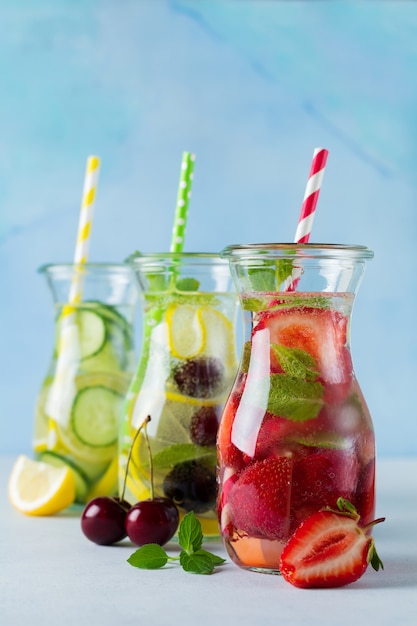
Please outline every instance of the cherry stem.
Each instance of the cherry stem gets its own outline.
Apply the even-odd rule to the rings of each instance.
[[[154,491],[153,468],[153,462],[151,449],[149,439],[147,432],[146,425],[150,420],[150,416],[148,416],[143,425],[145,426],[144,431],[145,442],[147,447],[149,463],[150,483],[150,497],[152,501],[154,498]]]
[[[139,434],[143,428],[145,432],[145,437],[149,454],[150,461],[151,467],[152,463],[151,457],[148,437],[146,431],[146,425],[152,420],[149,414],[139,427],[136,432],[133,439],[132,443],[130,447],[126,465],[123,486],[120,498],[123,502],[125,493],[128,471],[129,465],[131,458],[133,449]],[[151,493],[153,498],[153,468],[152,468],[151,475]]]

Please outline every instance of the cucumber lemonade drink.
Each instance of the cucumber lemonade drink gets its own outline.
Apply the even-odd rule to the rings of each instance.
[[[45,275],[53,292],[55,304],[55,334],[53,354],[48,373],[43,382],[36,405],[34,435],[34,449],[38,459],[57,466],[68,465],[74,473],[76,488],[76,502],[83,503],[97,495],[117,495],[117,469],[118,431],[124,400],[135,365],[133,323],[136,299],[136,290],[129,267],[121,265],[87,264],[78,275],[83,285],[81,302],[68,305],[66,299],[74,270],[72,265],[47,265],[39,269]]]
[[[216,439],[219,419],[237,369],[235,327],[237,296],[233,289],[228,264],[214,254],[169,253],[133,257],[132,265],[137,277],[143,303],[144,322],[142,352],[137,371],[128,392],[120,438],[120,489],[123,485],[129,452],[135,433],[148,414],[152,418],[147,427],[153,459],[153,478],[155,494],[173,499],[182,515],[192,510],[200,520],[206,535],[219,535],[215,510],[216,494]],[[125,498],[131,502],[148,498],[150,493],[150,470],[144,438],[140,432],[132,451],[127,475]]]

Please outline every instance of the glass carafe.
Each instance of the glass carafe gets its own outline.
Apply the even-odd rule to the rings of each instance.
[[[299,524],[313,513],[326,506],[336,508],[336,500],[342,496],[357,508],[363,524],[370,522],[374,514],[375,440],[371,418],[353,369],[350,347],[350,321],[356,291],[363,273],[366,260],[373,257],[371,250],[361,246],[306,244],[264,244],[228,247],[222,253],[229,261],[244,313],[245,341],[238,373],[221,419],[218,441],[219,475],[218,514],[222,537],[230,558],[240,567],[269,572],[277,571],[282,548]]]
[[[142,351],[137,370],[128,393],[120,437],[120,489],[123,485],[129,453],[136,432],[148,415],[152,418],[147,427],[153,462],[154,495],[172,498],[179,508],[180,517],[192,510],[199,519],[206,535],[219,535],[216,510],[216,438],[220,416],[237,370],[235,327],[238,300],[227,262],[215,254],[173,253],[160,254],[137,255],[130,261],[136,275],[143,306],[143,334]],[[125,498],[132,503],[149,497],[151,480],[147,447],[141,430],[132,449],[128,467]]]
[[[133,323],[137,301],[137,290],[131,269],[123,264],[88,263],[83,265],[61,264],[50,264],[42,266],[39,271],[46,279],[54,300],[54,321],[53,352],[48,371],[40,390],[36,405],[33,446],[36,458],[57,466],[68,465],[74,472],[77,502],[83,503],[98,495],[117,495],[118,487],[117,475],[118,431],[124,400],[135,366]]]

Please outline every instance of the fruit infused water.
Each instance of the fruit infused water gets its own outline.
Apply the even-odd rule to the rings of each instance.
[[[69,466],[74,474],[76,490],[76,501],[81,503],[100,495],[116,495],[118,490],[118,434],[124,399],[135,367],[133,320],[137,298],[137,291],[130,268],[124,265],[90,264],[78,267],[69,265],[45,265],[39,270],[47,279],[53,294],[55,306],[55,324],[53,353],[48,372],[41,387],[36,404],[33,446],[36,458],[54,466]],[[68,306],[67,299],[75,273],[82,283],[82,298]]]
[[[311,515],[327,506],[335,508],[338,498],[344,498],[355,506],[364,525],[372,521],[374,514],[375,445],[372,421],[353,368],[350,347],[350,322],[355,292],[362,274],[364,262],[373,255],[367,248],[360,247],[302,244],[272,244],[260,246],[232,246],[225,250],[240,294],[245,320],[246,339],[238,373],[221,420],[218,439],[219,473],[218,516],[224,542],[230,558],[241,567],[273,572],[277,570],[282,549],[299,525]]]
[[[152,453],[154,491],[156,496],[170,498],[176,503],[182,516],[192,510],[199,519],[206,535],[219,535],[216,510],[216,440],[220,416],[237,370],[235,324],[238,300],[232,282],[227,262],[213,254],[167,253],[165,254],[139,255],[130,260],[136,274],[143,305],[143,340],[141,357],[127,397],[120,438],[119,483],[122,489],[129,454],[135,434],[148,414],[151,418],[147,430]],[[150,467],[144,438],[141,432],[132,448],[127,474],[125,498],[132,502],[148,498],[150,493]]]

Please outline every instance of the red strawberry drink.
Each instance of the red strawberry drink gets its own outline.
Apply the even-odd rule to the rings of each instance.
[[[370,253],[366,248],[326,247],[329,259],[323,257],[323,247],[304,245],[283,250],[291,260],[290,266],[280,249],[273,251],[276,258],[259,259],[251,248],[230,248],[229,258],[236,282],[245,289],[240,299],[246,316],[247,336],[239,371],[222,417],[218,439],[219,473],[218,515],[223,539],[231,559],[242,567],[277,572],[282,549],[302,521],[326,506],[336,507],[338,498],[344,498],[355,506],[364,526],[374,518],[375,447],[372,421],[353,369],[349,343],[349,324],[358,276],[357,267]],[[288,275],[299,262],[297,255],[301,248],[303,276],[295,292]],[[260,285],[272,286],[271,265],[275,282],[281,278],[288,291],[255,290]],[[317,284],[317,275],[324,276],[326,291],[302,291],[303,284]],[[338,285],[345,285],[346,290],[337,292]],[[342,267],[341,255],[349,268]]]

